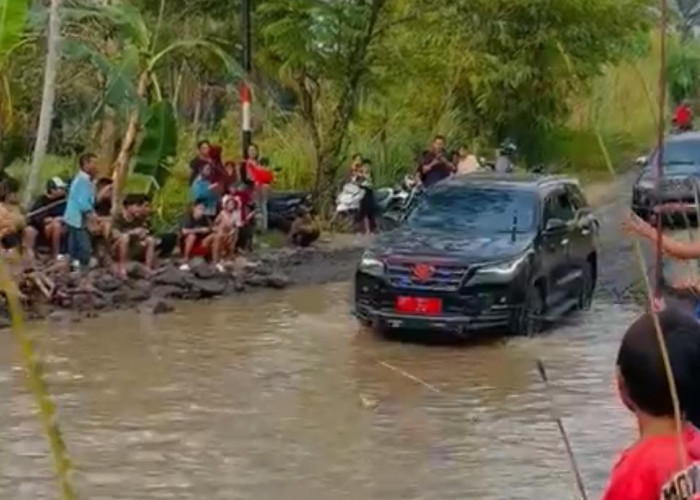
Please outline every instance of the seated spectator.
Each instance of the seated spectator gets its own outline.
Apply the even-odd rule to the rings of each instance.
[[[126,278],[126,264],[128,260],[139,261],[143,260],[148,270],[152,270],[155,264],[157,241],[151,234],[149,225],[150,203],[146,195],[131,194],[125,197],[121,214],[114,219],[112,241],[117,261],[117,274],[123,278]]]
[[[232,190],[234,197],[238,198],[240,203],[241,209],[242,225],[240,229],[236,243],[236,250],[252,250],[254,236],[256,225],[256,206],[254,201],[255,193],[255,188],[254,183],[246,178],[245,174],[240,178],[244,179]]]
[[[225,174],[223,177],[222,181],[224,185],[224,193],[229,194],[233,194],[235,190],[237,184],[239,180],[238,168],[235,162],[229,160],[224,164],[224,168]]]
[[[220,197],[219,188],[219,184],[212,182],[213,171],[211,164],[205,164],[197,177],[193,183],[191,189],[192,199],[200,202],[204,204],[204,212],[206,216],[210,218],[210,223],[215,218]]]
[[[0,190],[0,245],[3,249],[8,251],[18,249],[22,240],[22,232],[26,224],[26,220],[20,209],[19,202],[19,183],[12,178],[8,178]]]
[[[309,211],[305,209],[301,209],[299,214],[292,224],[288,237],[291,244],[303,247],[307,247],[317,240],[320,235],[320,228]]]
[[[223,272],[222,259],[230,254],[235,253],[237,239],[239,229],[243,226],[242,210],[240,197],[236,197],[231,195],[225,195],[223,199],[221,212],[218,215],[214,224],[214,230],[217,236],[212,249],[212,257],[219,270]]]
[[[113,180],[109,178],[101,178],[96,182],[95,216],[92,221],[91,230],[93,234],[107,241],[110,239],[112,222],[111,214],[112,206]]]
[[[208,140],[203,140],[198,142],[197,147],[197,155],[190,163],[190,175],[189,182],[191,185],[200,173],[204,165],[210,164],[210,152],[211,146]]]
[[[56,259],[60,256],[61,248],[66,232],[63,222],[63,216],[66,207],[67,185],[60,177],[55,177],[47,181],[46,192],[36,200],[30,209],[28,216],[28,224],[23,233],[23,250],[29,259],[34,259],[37,246],[50,248],[52,258]]]
[[[214,242],[217,237],[213,230],[212,219],[206,213],[207,200],[197,199],[192,206],[191,213],[183,225],[181,231],[182,254],[184,262],[179,269],[183,271],[190,271],[189,261],[195,256],[207,257],[211,252]]]

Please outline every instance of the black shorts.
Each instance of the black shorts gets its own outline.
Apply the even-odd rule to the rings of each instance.
[[[17,232],[12,234],[11,234],[4,237],[0,240],[0,244],[3,248],[7,250],[17,248],[21,245],[22,239],[21,232]]]

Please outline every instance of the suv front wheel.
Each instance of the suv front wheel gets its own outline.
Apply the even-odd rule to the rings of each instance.
[[[515,316],[511,329],[514,335],[531,337],[541,332],[543,328],[543,317],[545,310],[545,305],[544,294],[540,287],[533,284],[526,290],[524,302],[522,306]]]

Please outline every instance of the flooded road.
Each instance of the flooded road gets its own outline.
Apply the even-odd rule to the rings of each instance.
[[[63,434],[77,468],[75,481],[81,499],[380,499],[576,499],[563,444],[551,419],[551,404],[535,370],[535,359],[542,358],[548,367],[556,409],[562,412],[591,498],[599,496],[617,451],[634,437],[633,423],[616,399],[612,369],[618,341],[636,310],[599,302],[591,311],[534,340],[520,339],[468,347],[435,347],[387,341],[359,333],[349,314],[349,286],[341,284],[268,294],[253,294],[211,304],[179,304],[176,314],[156,318],[134,314],[114,314],[68,327],[39,326],[49,385],[58,405]],[[0,499],[57,499],[46,444],[21,372],[18,354],[9,332],[1,331],[0,338]]]

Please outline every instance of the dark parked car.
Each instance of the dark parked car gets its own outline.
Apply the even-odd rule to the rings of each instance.
[[[545,322],[552,321],[573,309],[590,307],[597,276],[597,254],[595,242],[598,225],[576,181],[562,178],[489,174],[474,174],[445,180],[423,193],[408,212],[400,228],[379,237],[363,256],[355,275],[355,313],[361,323],[383,330],[388,328],[437,330],[465,334],[484,329],[505,328],[514,334],[529,335],[537,333]]]
[[[653,152],[651,156],[641,158],[637,161],[643,168],[633,187],[632,206],[633,211],[643,218],[648,218],[654,210],[661,210],[670,217],[681,215],[695,216],[698,185],[700,178],[700,133],[694,132],[689,132],[670,136],[665,140],[663,156],[663,174],[659,191],[656,185],[658,151]]]

